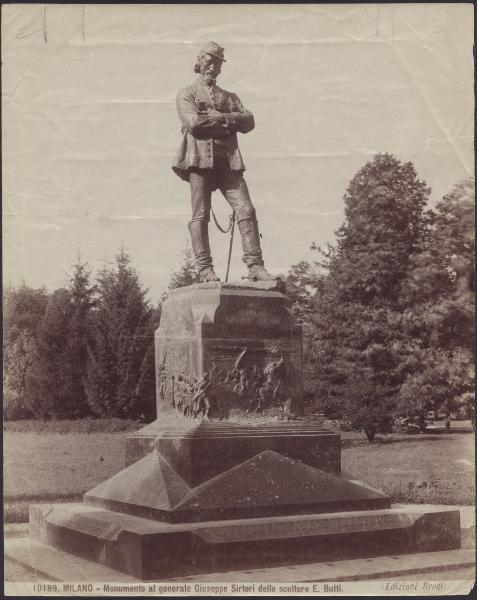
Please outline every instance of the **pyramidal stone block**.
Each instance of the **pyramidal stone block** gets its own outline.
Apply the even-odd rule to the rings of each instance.
[[[194,487],[190,487],[167,463],[157,452],[153,452],[85,494],[85,503],[120,512],[167,522],[191,522],[282,515],[377,509],[390,507],[390,499],[384,494],[356,484],[270,450],[265,450],[257,455]]]
[[[181,520],[196,520],[196,514],[202,519],[246,518],[275,515],[317,513],[390,507],[390,499],[386,495],[355,484],[272,451],[267,449],[256,456],[203,483],[190,491],[178,504],[174,511],[181,513]]]
[[[83,495],[85,503],[104,507],[121,512],[134,514],[161,520],[170,520],[169,515],[180,500],[190,491],[190,487],[184,481],[167,463],[157,452],[153,452],[121,471]]]

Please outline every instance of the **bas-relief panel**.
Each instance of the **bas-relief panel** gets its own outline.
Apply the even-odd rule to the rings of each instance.
[[[208,340],[204,347],[203,368],[190,361],[197,357],[198,348],[191,352],[186,349],[187,343],[172,346],[173,355],[169,356],[166,350],[157,364],[158,398],[164,409],[168,405],[171,409],[191,418],[222,419],[238,414],[268,413],[274,411],[283,414],[289,413],[292,402],[301,401],[301,348],[299,340],[241,340]]]
[[[189,381],[191,386],[196,382],[202,372],[201,361],[201,345],[199,339],[192,339],[180,341],[169,341],[165,344],[163,340],[156,340],[156,397],[158,413],[165,406],[172,404],[175,390],[175,381],[180,376],[180,381]],[[157,343],[159,341],[163,343]]]

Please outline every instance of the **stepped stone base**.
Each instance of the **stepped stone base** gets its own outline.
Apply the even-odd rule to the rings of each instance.
[[[29,535],[44,543],[139,579],[157,579],[302,562],[325,561],[349,558],[455,549],[460,547],[460,511],[441,509],[391,509],[390,497],[360,482],[341,477],[339,436],[309,424],[287,423],[270,423],[258,425],[203,423],[149,429],[147,435],[155,434],[152,451],[85,494],[83,504],[31,506]]]
[[[164,304],[160,327],[156,333],[157,421],[128,438],[126,468],[85,494],[83,504],[31,506],[30,535],[39,541],[139,579],[153,579],[302,562],[324,561],[355,557],[454,549],[460,547],[460,511],[423,509],[391,509],[390,497],[361,483],[341,477],[340,436],[299,420],[303,398],[301,328],[294,323],[288,300],[277,282],[241,285],[212,282],[175,290]]]
[[[30,508],[30,536],[42,542],[143,580],[243,569],[288,564],[295,562],[310,562],[456,549],[460,547],[460,515],[458,510],[419,508],[355,511],[285,517],[273,517],[192,523],[170,524],[79,504],[64,505],[37,505]]]

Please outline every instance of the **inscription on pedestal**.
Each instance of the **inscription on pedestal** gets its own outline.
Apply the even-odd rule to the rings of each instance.
[[[116,540],[122,529],[122,527],[117,523],[98,518],[94,518],[84,514],[78,514],[68,521],[68,525],[77,531],[89,535],[91,535],[99,539],[110,540]]]

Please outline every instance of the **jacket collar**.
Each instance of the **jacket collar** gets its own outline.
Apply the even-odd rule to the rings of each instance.
[[[210,87],[205,84],[199,76],[195,83],[197,89],[204,90],[208,94],[210,93],[209,90],[212,90],[215,100],[216,105],[219,106],[225,94],[224,90],[215,84]]]

